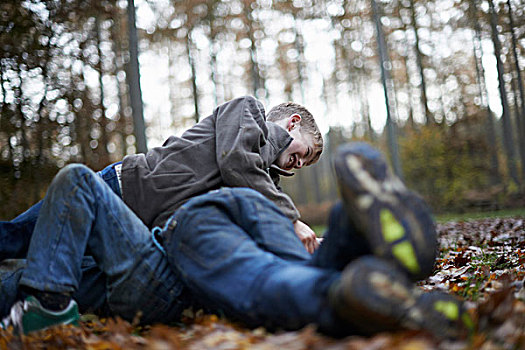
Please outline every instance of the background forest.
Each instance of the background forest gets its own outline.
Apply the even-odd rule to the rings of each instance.
[[[392,0],[337,0],[311,1],[231,0],[227,1],[131,0],[2,0],[0,7],[0,218],[10,219],[41,198],[54,174],[67,163],[82,162],[97,170],[132,153],[145,151],[210,114],[215,106],[240,95],[255,95],[268,107],[290,99],[311,109],[325,134],[326,150],[317,165],[301,170],[283,186],[300,206],[305,220],[311,224],[321,223],[331,202],[338,198],[329,158],[338,144],[351,140],[367,140],[387,153],[395,172],[423,195],[436,212],[522,206],[525,177],[525,93],[523,84],[525,61],[525,18],[523,0]]]

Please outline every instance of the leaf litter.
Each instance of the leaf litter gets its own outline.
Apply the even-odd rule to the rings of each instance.
[[[293,350],[310,349],[397,349],[410,350],[443,349],[525,349],[525,218],[515,217],[452,222],[437,225],[440,251],[432,276],[417,285],[424,291],[440,290],[463,298],[470,313],[477,322],[477,329],[468,339],[455,341],[438,339],[423,331],[403,331],[377,334],[371,337],[353,336],[342,339],[336,339],[319,334],[313,325],[294,332],[268,332],[263,328],[249,329],[221,317],[188,311],[182,322],[176,325],[156,325],[144,327],[115,318],[100,318],[94,315],[84,315],[80,326],[58,326],[22,337],[0,330],[0,349],[91,349],[95,350],[110,349],[229,349],[289,349]]]

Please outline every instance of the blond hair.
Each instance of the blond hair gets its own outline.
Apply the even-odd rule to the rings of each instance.
[[[297,114],[301,116],[300,127],[301,125],[301,130],[311,135],[314,145],[314,155],[310,164],[314,164],[319,158],[323,149],[323,138],[312,114],[303,106],[293,102],[286,102],[273,107],[267,114],[267,120],[273,122],[288,118],[293,114]]]

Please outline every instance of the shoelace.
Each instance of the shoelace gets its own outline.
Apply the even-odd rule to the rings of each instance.
[[[11,324],[15,330],[22,330],[22,317],[24,313],[28,309],[29,303],[25,301],[19,301],[13,305],[10,311],[10,314],[4,318],[1,322],[1,326],[5,331]]]

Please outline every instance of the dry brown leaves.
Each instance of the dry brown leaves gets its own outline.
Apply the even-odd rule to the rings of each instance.
[[[60,326],[26,336],[19,337],[0,330],[0,349],[204,349],[402,349],[407,350],[432,349],[525,349],[525,224],[522,218],[488,219],[465,222],[452,222],[438,226],[441,253],[432,276],[418,285],[425,290],[443,290],[465,298],[467,305],[478,324],[478,331],[467,340],[454,342],[439,340],[426,333],[410,331],[378,334],[372,337],[350,337],[343,339],[335,339],[318,334],[312,326],[295,332],[271,333],[262,328],[248,329],[213,315],[199,315],[185,320],[184,324],[176,326],[159,325],[143,328],[134,326],[120,319],[100,319],[94,317],[81,323],[80,327]]]

